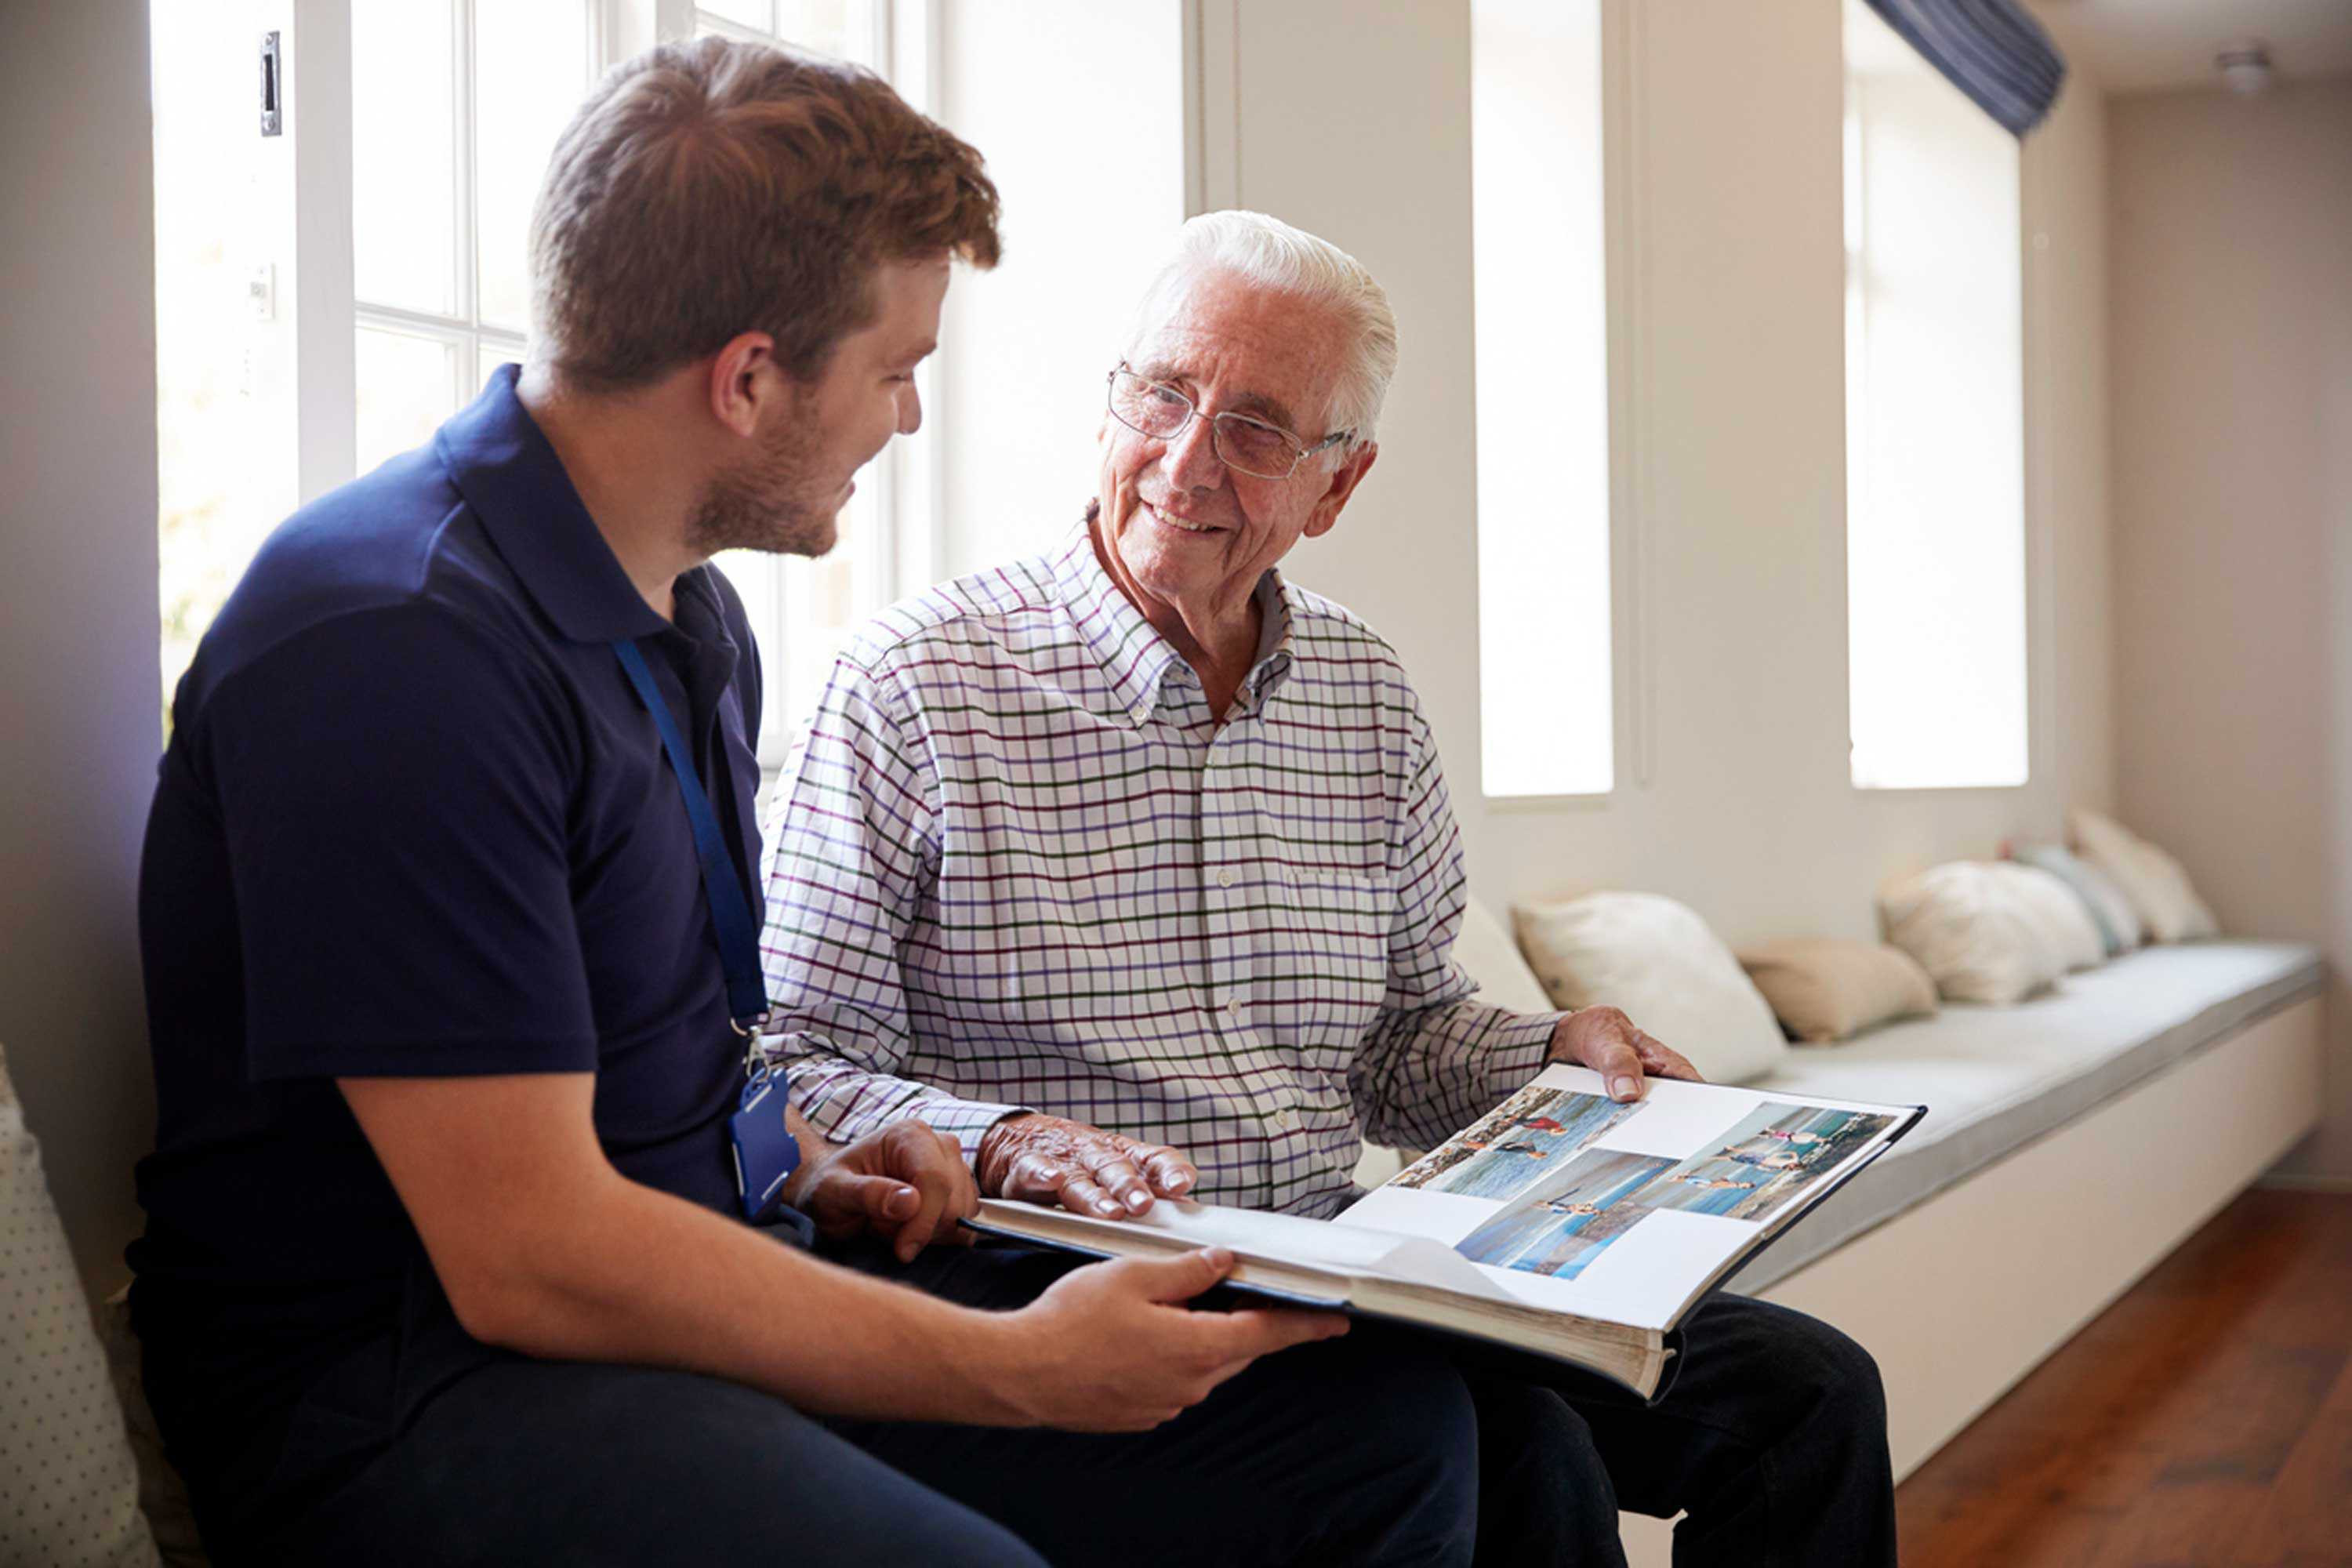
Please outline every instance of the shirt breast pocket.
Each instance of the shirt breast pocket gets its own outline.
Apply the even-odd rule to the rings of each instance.
[[[1389,932],[1395,914],[1393,888],[1386,879],[1312,868],[1293,868],[1284,885],[1287,929],[1279,938],[1270,970],[1293,977],[1283,989],[1296,1001],[1296,1038],[1317,1066],[1342,1072],[1377,1017],[1387,983]]]

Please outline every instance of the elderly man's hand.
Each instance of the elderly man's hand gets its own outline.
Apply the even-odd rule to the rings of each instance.
[[[1183,1156],[1164,1146],[1143,1143],[1081,1123],[1052,1116],[1026,1113],[1000,1121],[983,1135],[977,1162],[981,1190],[989,1195],[1067,1208],[1094,1217],[1121,1217],[1148,1211],[1156,1196],[1177,1198],[1189,1194],[1199,1180],[1199,1171]]]
[[[1597,1005],[1581,1009],[1560,1020],[1555,1030],[1549,1054],[1550,1060],[1586,1066],[1604,1077],[1612,1099],[1628,1102],[1643,1096],[1644,1074],[1703,1082],[1700,1076],[1685,1058],[1634,1026],[1619,1008]]]
[[[936,1241],[968,1243],[971,1236],[959,1223],[977,1213],[977,1192],[958,1141],[919,1121],[902,1121],[819,1155],[795,1173],[784,1199],[808,1215],[823,1235],[835,1239],[868,1231],[893,1242],[900,1261],[910,1260],[923,1247]]]

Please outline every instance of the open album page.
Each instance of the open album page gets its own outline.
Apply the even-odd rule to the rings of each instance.
[[[1651,1329],[1664,1329],[1725,1266],[1900,1131],[1905,1117],[1884,1108],[1653,1079],[1643,1100],[1621,1105],[1607,1099],[1597,1073],[1555,1064],[1497,1108],[1336,1217],[1338,1222],[1444,1242],[1515,1298],[1535,1306]]]

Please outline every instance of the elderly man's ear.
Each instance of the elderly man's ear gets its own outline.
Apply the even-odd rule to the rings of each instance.
[[[1303,531],[1304,537],[1318,538],[1331,529],[1355,489],[1377,458],[1379,449],[1376,444],[1368,443],[1355,450],[1339,468],[1331,472],[1329,487],[1316,503]]]

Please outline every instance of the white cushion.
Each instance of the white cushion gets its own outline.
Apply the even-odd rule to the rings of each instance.
[[[1555,1010],[1503,922],[1475,898],[1468,903],[1452,957],[1478,984],[1477,1000],[1519,1013],[1548,1013]]]
[[[1566,1010],[1603,1004],[1622,1009],[1636,1026],[1683,1054],[1710,1081],[1738,1084],[1769,1070],[1784,1059],[1790,1047],[1769,1005],[1729,950],[1694,910],[1670,898],[1637,892],[1600,892],[1553,906],[1516,910],[1520,945],[1554,1006]]]
[[[2084,901],[2063,879],[2046,869],[2012,862],[2001,862],[1993,867],[2035,932],[2036,937],[2056,952],[2064,970],[2074,971],[2095,967],[2105,961],[2107,952],[2097,925]]]
[[[2053,982],[2065,970],[2065,958],[2003,870],[2023,870],[1986,862],[1951,862],[1890,881],[1881,891],[1879,902],[1886,940],[1914,957],[1936,982],[1940,994],[1949,1000],[2004,1004],[2015,1002]]]
[[[2151,942],[2168,942],[2217,934],[2216,918],[2196,892],[2179,860],[2098,812],[2077,808],[2072,815],[2073,830],[2084,857],[2118,884],[2146,922]]]
[[[2016,859],[2051,872],[2065,881],[2090,910],[2110,955],[2136,949],[2146,941],[2146,927],[2137,909],[2113,879],[2095,866],[2058,844],[2029,845],[2016,850]]]
[[[139,1478],[84,1292],[47,1184],[37,1143],[27,1128],[0,1054],[0,1274],[8,1286],[0,1331],[0,1561],[70,1568],[152,1568],[157,1552],[139,1507]]]

